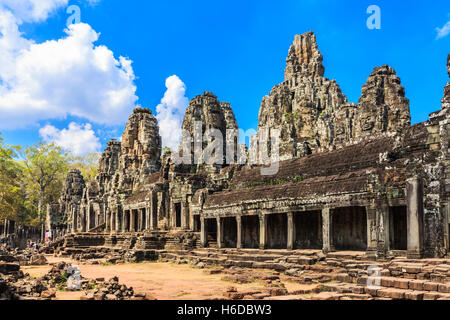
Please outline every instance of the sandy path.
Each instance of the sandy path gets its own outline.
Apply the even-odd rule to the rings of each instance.
[[[199,269],[194,269],[187,265],[179,265],[170,263],[148,262],[143,263],[112,265],[78,265],[84,278],[104,278],[107,280],[115,276],[119,276],[119,282],[129,286],[133,287],[135,292],[140,292],[149,294],[159,300],[201,300],[213,298],[221,298],[228,287],[231,286],[235,287],[240,291],[258,289],[262,289],[262,284],[257,282],[248,284],[237,284],[221,280],[223,274],[210,275]],[[23,271],[28,273],[34,277],[41,277],[49,271],[50,266],[40,266],[22,267]],[[57,292],[57,299],[64,300],[78,300],[80,296],[80,292]],[[290,283],[285,283],[288,291],[307,288],[310,286]],[[62,261],[70,262],[77,265],[78,264],[67,259],[56,258],[52,256],[46,256],[50,263]]]

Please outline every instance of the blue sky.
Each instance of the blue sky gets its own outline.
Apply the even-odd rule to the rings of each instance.
[[[190,99],[206,91],[213,91],[220,100],[231,103],[240,127],[245,130],[257,127],[260,104],[263,96],[268,94],[273,86],[283,81],[286,55],[295,35],[312,30],[316,33],[319,48],[324,57],[325,76],[338,82],[350,101],[357,102],[363,85],[374,67],[388,64],[396,70],[411,102],[412,123],[428,120],[429,113],[439,109],[444,87],[448,80],[446,60],[450,50],[450,34],[437,39],[437,28],[443,28],[450,20],[450,2],[445,0],[423,1],[334,0],[234,1],[183,1],[101,0],[94,4],[82,0],[65,2],[61,0],[62,4],[49,14],[47,19],[29,19],[18,24],[23,37],[38,44],[66,37],[67,5],[76,4],[81,8],[81,20],[101,35],[94,46],[105,45],[118,60],[121,55],[131,60],[135,78],[133,82],[136,88],[137,103],[154,111],[166,92],[166,78],[175,75],[184,83],[186,97]],[[108,139],[119,137],[127,120],[106,124],[68,113],[52,118],[50,111],[48,117],[42,116],[35,122],[18,129],[0,127],[3,136],[8,144],[30,145],[37,142],[42,136],[42,128],[49,125],[53,131],[52,138],[73,123],[83,126],[89,124],[101,144],[94,146],[102,151]],[[365,24],[369,16],[366,12],[369,5],[378,5],[381,10],[381,30],[369,30]],[[80,91],[90,80],[80,83]]]

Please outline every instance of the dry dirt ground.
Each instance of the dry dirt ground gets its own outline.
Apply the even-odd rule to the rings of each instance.
[[[115,276],[119,276],[119,283],[133,287],[135,292],[140,292],[145,293],[159,300],[201,300],[219,298],[223,298],[223,294],[231,285],[240,291],[259,289],[263,288],[264,284],[260,282],[255,282],[247,284],[238,284],[221,280],[224,274],[208,274],[204,270],[192,268],[188,265],[181,265],[170,263],[151,262],[130,264],[104,265],[79,264],[69,259],[58,258],[48,255],[49,265],[39,266],[21,267],[25,273],[29,273],[33,277],[39,277],[45,275],[51,268],[50,264],[55,262],[64,261],[72,263],[79,266],[82,276],[89,279],[104,278],[107,280]],[[57,291],[56,300],[78,300],[84,292],[71,292]],[[283,281],[288,291],[304,289],[309,289],[312,285],[301,284],[285,281]],[[283,280],[283,276],[279,277]]]

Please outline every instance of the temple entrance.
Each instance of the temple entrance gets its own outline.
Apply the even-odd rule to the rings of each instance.
[[[407,206],[399,206],[397,207],[389,207],[389,219],[390,219],[389,223],[390,229],[389,227],[389,232],[390,250],[407,250]]]
[[[139,231],[139,210],[133,210],[134,227],[134,229],[132,231],[136,232]]]
[[[336,250],[342,250],[367,251],[367,215],[365,207],[346,207],[344,208],[337,208],[333,210],[332,215],[333,244],[334,244]]]
[[[193,218],[193,231],[196,232],[200,232],[201,230],[201,220],[200,215],[194,215]]]
[[[322,215],[321,211],[311,211],[307,212],[299,212],[294,214],[295,236],[295,242],[294,249],[322,249],[323,245],[322,236],[323,236],[322,225]]]
[[[127,210],[125,212],[125,220],[124,231],[128,232],[131,231],[130,226],[131,226],[130,222],[131,222],[130,212],[131,211]]]
[[[205,219],[206,238],[208,247],[217,247],[217,220],[213,218],[214,219]]]
[[[181,223],[181,203],[175,203],[174,208],[175,206],[175,227],[180,228],[181,228],[182,224]]]
[[[237,222],[235,217],[225,217],[227,218],[223,218],[222,222],[223,240],[223,244],[224,248],[237,248]]]
[[[287,238],[288,228],[287,213],[281,214],[271,214],[267,215],[267,249],[287,249]]]
[[[259,240],[260,234],[259,221],[259,217],[257,216],[242,216],[242,239],[243,247],[246,248],[259,248]]]
[[[94,228],[95,228],[95,214],[94,209],[92,205],[90,205],[89,210],[89,222],[88,231]]]

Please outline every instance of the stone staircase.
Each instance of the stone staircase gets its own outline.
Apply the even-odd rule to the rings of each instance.
[[[265,269],[274,270],[289,276],[291,281],[308,284],[313,283],[320,284],[319,300],[346,300],[351,299],[361,300],[374,299],[378,300],[395,299],[418,300],[450,300],[450,259],[433,259],[415,260],[397,257],[379,261],[373,261],[362,252],[334,252],[326,255],[318,250],[280,250],[222,249],[204,248],[191,251],[180,250],[176,251],[165,250],[159,252],[161,260],[179,263],[190,263],[197,266],[200,262],[208,266],[219,266],[223,268]],[[284,298],[295,299],[291,293]],[[281,296],[277,300],[284,300]]]

